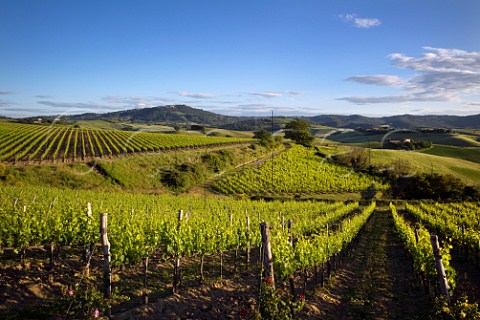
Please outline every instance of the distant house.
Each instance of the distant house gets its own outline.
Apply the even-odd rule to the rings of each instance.
[[[392,144],[397,144],[408,143],[412,143],[413,141],[413,139],[409,138],[405,138],[405,140],[404,138],[402,142],[402,140],[394,139],[387,140],[386,142]]]

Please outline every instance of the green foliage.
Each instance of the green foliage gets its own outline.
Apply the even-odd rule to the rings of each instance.
[[[199,125],[194,125],[196,124],[192,125],[191,125],[190,129],[194,131],[198,131],[204,134],[206,133],[206,129],[205,126]]]
[[[201,159],[204,165],[210,170],[216,173],[220,172],[227,168],[228,166],[232,164],[234,160],[234,155],[232,151],[226,150],[220,150],[220,151],[205,153],[207,154],[202,155]]]
[[[170,188],[175,191],[185,191],[189,189],[196,184],[204,180],[206,175],[205,169],[206,168],[198,164],[188,163],[183,163],[175,168],[164,172],[161,177],[161,181]]]
[[[462,296],[456,300],[453,304],[449,305],[445,299],[436,299],[435,304],[435,319],[440,320],[462,320],[460,319],[476,320],[480,319],[480,312],[479,307],[477,302],[469,302],[467,296]]]
[[[338,164],[350,167],[356,170],[363,170],[368,168],[369,163],[369,157],[367,149],[364,148],[354,147],[347,152],[338,154],[333,156],[333,157],[337,164]]]
[[[461,203],[434,204],[433,205],[422,203],[419,206],[408,204],[406,206],[407,213],[423,224],[430,230],[442,236],[443,238],[450,239],[458,245],[465,245],[471,248],[472,251],[477,249],[480,242],[480,236],[477,221],[477,208],[478,204],[474,202],[465,202]]]
[[[432,142],[427,140],[419,140],[401,141],[397,141],[387,140],[383,145],[384,148],[393,149],[417,150],[427,149],[431,147],[432,146]]]
[[[399,176],[393,180],[391,191],[393,197],[407,199],[430,199],[448,201],[479,200],[480,198],[480,193],[477,187],[466,186],[461,180],[451,175],[443,175],[436,173],[425,173],[411,176]]]
[[[296,143],[302,145],[306,147],[311,147],[315,138],[310,132],[310,124],[308,121],[300,119],[296,119],[291,121],[285,125],[285,138],[293,140]]]
[[[271,133],[265,130],[259,130],[261,131],[256,131],[253,138],[259,140],[259,144],[264,147],[269,148],[273,147],[275,143],[275,142]]]
[[[304,299],[303,294],[300,299],[296,299],[289,294],[274,289],[268,281],[264,281],[261,286],[260,305],[260,315],[259,319],[272,320],[286,320],[295,318],[295,314],[303,309],[304,305]]]

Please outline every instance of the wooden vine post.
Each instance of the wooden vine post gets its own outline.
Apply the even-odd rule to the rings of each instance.
[[[287,222],[287,225],[289,236],[290,245],[292,246],[292,249],[294,249],[294,242],[292,228],[293,223],[291,219],[290,218]],[[296,293],[294,281],[294,276],[295,275],[291,274],[289,276],[289,284],[290,292],[294,300],[295,300],[296,296]]]
[[[173,285],[172,290],[173,294],[179,293],[178,292],[178,287],[179,289],[181,283],[180,268],[180,253],[176,251],[174,259],[174,264]],[[178,237],[180,237],[180,233],[181,223],[183,219],[183,210],[179,210],[178,213],[178,222],[177,227]],[[180,241],[180,238],[178,238],[177,241]]]
[[[260,223],[260,225],[262,240],[263,254],[262,259],[263,263],[262,268],[264,278],[269,280],[270,285],[275,289],[274,271],[273,264],[273,257],[271,247],[269,226],[267,222]]]
[[[88,277],[90,274],[90,260],[92,256],[93,250],[93,243],[90,243],[85,250],[85,263],[86,261],[85,270],[85,275]],[[92,209],[91,204],[89,201],[87,204],[87,224],[89,228],[92,222]]]
[[[437,271],[442,295],[447,299],[448,303],[451,303],[449,291],[449,287],[443,263],[440,252],[440,248],[438,239],[437,235],[431,235],[430,238],[432,246],[435,259],[435,263]]]
[[[149,258],[147,255],[144,260],[144,288],[143,299],[144,304],[148,304],[149,303],[148,288],[148,281],[147,276],[148,278],[148,272]]]
[[[106,213],[102,213],[100,219],[100,232],[103,251],[104,257],[103,271],[104,275],[104,294],[106,298],[111,298],[111,267],[110,263],[111,261],[110,248],[110,244],[107,233],[108,231],[107,226],[107,222],[108,214]]]
[[[251,270],[250,269],[250,229],[250,220],[249,216],[246,216],[246,261],[247,271]]]

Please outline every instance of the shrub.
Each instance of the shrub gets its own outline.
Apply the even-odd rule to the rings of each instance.
[[[206,175],[204,167],[200,165],[196,164],[184,163],[171,170],[163,172],[161,178],[161,182],[165,185],[173,190],[178,191],[185,191],[191,188],[196,184],[203,181]]]

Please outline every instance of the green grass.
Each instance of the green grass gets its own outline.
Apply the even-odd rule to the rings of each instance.
[[[78,120],[75,124],[82,128],[95,129],[111,129],[124,130],[137,131],[159,133],[170,132],[174,131],[173,127],[161,125],[148,125],[144,124],[128,123],[114,122],[102,120]]]
[[[129,123],[122,123],[120,128],[136,131],[150,132],[157,133],[173,132],[175,131],[173,127],[162,125],[149,125],[145,124]]]
[[[24,166],[21,167],[13,166],[6,168],[7,173],[2,184],[21,186],[40,186],[45,187],[52,186],[60,188],[83,189],[112,190],[120,189],[110,180],[105,178],[93,169],[90,164],[77,164],[42,165]]]
[[[100,120],[80,120],[75,123],[75,124],[81,128],[96,129],[121,129],[122,125],[118,123],[108,121]]]
[[[460,179],[465,183],[471,185],[478,184],[480,180],[480,164],[474,162],[461,159],[428,154],[416,152],[391,150],[381,150],[375,149],[371,151],[372,159],[372,165],[387,168],[391,166],[396,160],[403,160],[408,162],[412,168],[411,173],[429,173],[450,174]]]
[[[419,152],[426,154],[434,155],[453,158],[466,160],[478,163],[480,163],[480,147],[460,147],[441,145],[433,145],[432,148],[420,151]]]
[[[247,131],[239,131],[222,129],[218,129],[214,128],[210,129],[207,128],[207,135],[210,136],[226,136],[238,138],[253,138],[253,132]]]

